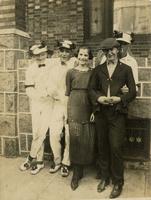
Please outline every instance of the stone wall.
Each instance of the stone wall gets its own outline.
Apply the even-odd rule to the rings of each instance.
[[[136,58],[139,66],[139,89],[137,99],[132,103],[131,103],[129,111],[129,117],[132,117],[146,119],[151,119],[151,58]]]
[[[0,30],[0,155],[11,156],[15,156],[19,154],[19,150],[18,129],[18,100],[19,84],[18,86],[19,73],[18,69],[17,64],[18,59],[25,59],[27,55],[28,40],[29,40],[28,34],[16,29],[2,29],[4,30]]]

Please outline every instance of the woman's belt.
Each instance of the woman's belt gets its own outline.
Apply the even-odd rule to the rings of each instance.
[[[71,89],[71,91],[78,90],[83,90],[87,91],[89,89],[85,88],[75,88]]]

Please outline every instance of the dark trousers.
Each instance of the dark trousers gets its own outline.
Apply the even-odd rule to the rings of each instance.
[[[125,114],[120,114],[116,112],[114,106],[103,106],[103,107],[100,112],[96,113],[95,118],[96,129],[98,142],[98,162],[101,172],[101,178],[106,180],[112,178],[112,183],[115,184],[123,184],[124,182],[124,168],[122,154],[122,148],[124,140],[125,133],[126,131],[125,126],[126,118]]]

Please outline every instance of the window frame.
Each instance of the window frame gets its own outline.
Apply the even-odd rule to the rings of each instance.
[[[91,24],[90,23],[90,11],[91,7],[90,4],[90,0],[84,0],[84,40],[87,41],[100,41],[100,38],[102,38],[102,39],[107,37],[111,37],[113,32],[113,0],[103,0],[104,2],[103,1],[104,6],[103,11],[103,23],[102,28],[103,32],[99,34],[94,35],[96,36],[91,36],[90,29]]]

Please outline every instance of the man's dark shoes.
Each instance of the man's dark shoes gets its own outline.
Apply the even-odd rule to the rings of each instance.
[[[109,180],[101,180],[101,181],[98,186],[97,189],[98,192],[101,192],[105,190],[107,185],[109,185]]]
[[[74,179],[74,177],[71,182],[71,187],[73,191],[77,189],[76,188],[79,186],[79,182],[78,179]]]
[[[109,197],[111,199],[118,197],[121,193],[122,191],[122,185],[118,184],[114,185],[111,193]]]

